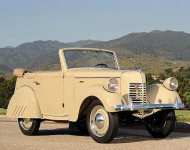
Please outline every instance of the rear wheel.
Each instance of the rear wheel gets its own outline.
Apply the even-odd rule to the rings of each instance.
[[[145,121],[146,127],[149,133],[155,138],[162,138],[166,137],[175,129],[176,119],[174,110],[165,110],[167,111],[162,111],[158,112],[155,114],[147,118],[146,119]]]
[[[22,133],[26,135],[36,135],[38,133],[40,126],[41,120],[39,119],[22,118],[19,118],[18,121],[19,127]]]
[[[117,114],[113,113],[111,113],[107,112],[103,106],[100,103],[96,102],[90,106],[90,110],[87,115],[87,125],[88,131],[91,137],[96,141],[100,143],[107,143],[111,141],[116,135],[118,131],[118,118]]]

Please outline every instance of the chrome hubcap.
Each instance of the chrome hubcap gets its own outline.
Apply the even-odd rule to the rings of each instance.
[[[95,123],[97,127],[101,129],[102,128],[103,128],[105,121],[105,119],[103,115],[99,113],[95,116]]]
[[[93,133],[94,134],[99,137],[101,137],[105,135],[106,134],[109,127],[109,118],[108,114],[105,110],[103,106],[99,105],[97,106],[95,106],[92,110],[90,116],[90,128]]]
[[[22,127],[23,128],[26,130],[29,130],[32,126],[32,119],[26,118],[25,118],[21,120],[20,123],[20,124]]]

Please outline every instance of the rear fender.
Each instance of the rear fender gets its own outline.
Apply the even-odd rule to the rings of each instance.
[[[17,118],[42,118],[42,116],[38,102],[34,92],[32,88],[28,86],[24,86],[15,90],[15,92],[11,99],[9,104],[8,106],[7,115],[8,117]]]

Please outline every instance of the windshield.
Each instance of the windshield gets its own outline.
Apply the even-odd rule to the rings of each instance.
[[[113,53],[108,51],[84,50],[66,50],[65,49],[64,54],[68,68],[90,68],[94,67],[99,68],[106,68],[117,69],[117,67],[114,55]]]

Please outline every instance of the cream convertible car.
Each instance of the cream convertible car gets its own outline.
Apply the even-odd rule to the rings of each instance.
[[[179,96],[176,90],[178,87],[178,81],[172,77],[167,79],[161,84],[146,85],[146,81],[145,74],[140,70],[120,70],[118,63],[116,54],[113,52],[108,50],[88,48],[64,48],[59,50],[60,63],[61,67],[60,71],[34,72],[28,72],[23,69],[15,69],[14,73],[17,77],[16,89],[13,96],[10,101],[7,113],[8,117],[13,117],[18,118],[18,124],[22,132],[27,135],[35,135],[39,130],[40,124],[42,120],[64,121],[68,121],[70,125],[76,127],[83,132],[88,132],[93,139],[98,142],[103,143],[109,142],[116,136],[119,126],[134,120],[143,120],[150,134],[156,138],[160,138],[168,136],[174,129],[176,120],[174,110],[177,109],[183,108],[183,105]]]

